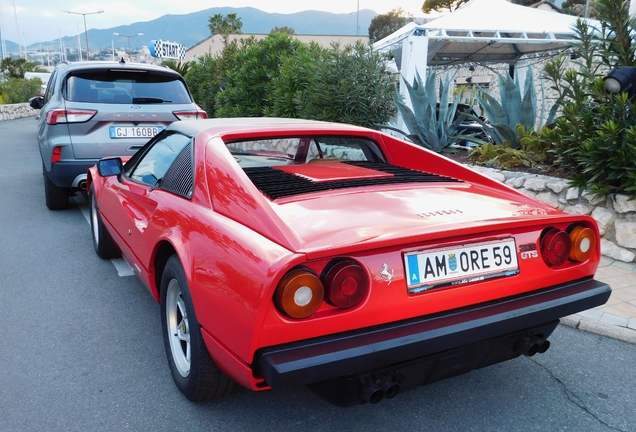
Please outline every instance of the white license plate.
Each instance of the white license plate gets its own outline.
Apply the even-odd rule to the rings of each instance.
[[[110,138],[113,139],[140,138],[151,138],[161,132],[163,128],[162,126],[110,126]]]
[[[408,277],[407,284],[408,292],[412,294],[440,287],[457,285],[481,281],[489,279],[516,275],[519,271],[514,238],[508,239],[461,245],[435,249],[418,251],[405,254],[404,258],[405,268],[405,273]]]

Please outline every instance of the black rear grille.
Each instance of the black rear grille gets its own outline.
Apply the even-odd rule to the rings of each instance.
[[[283,197],[316,192],[366,186],[413,183],[448,182],[461,182],[458,179],[410,169],[373,162],[345,162],[352,165],[383,172],[393,174],[393,177],[375,178],[370,178],[316,182],[270,167],[262,167],[244,168],[245,172],[258,189],[272,200]]]
[[[192,144],[191,143],[184,147],[164,176],[161,185],[162,189],[190,199],[192,194],[194,182],[193,169]]]

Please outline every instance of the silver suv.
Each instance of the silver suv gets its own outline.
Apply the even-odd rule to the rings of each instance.
[[[195,104],[185,82],[179,73],[163,67],[143,64],[128,64],[121,62],[89,62],[63,63],[57,66],[50,77],[45,95],[30,99],[31,107],[42,110],[37,118],[39,123],[38,140],[43,164],[44,188],[47,207],[53,211],[69,207],[69,197],[86,190],[86,171],[100,159],[109,156],[131,156],[152,137],[176,120],[208,118],[206,113]]]

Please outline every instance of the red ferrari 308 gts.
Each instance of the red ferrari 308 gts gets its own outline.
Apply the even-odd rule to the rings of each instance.
[[[320,396],[339,406],[378,402],[400,392],[523,355],[545,352],[560,318],[607,302],[611,287],[593,279],[600,257],[598,228],[593,218],[583,215],[569,215],[425,149],[374,130],[347,125],[291,119],[238,118],[176,122],[156,136],[124,164],[120,158],[105,158],[88,172],[92,235],[96,252],[102,259],[122,255],[160,304],[165,347],[174,383],[189,400],[200,401],[224,397],[240,385],[256,391],[307,385]]]

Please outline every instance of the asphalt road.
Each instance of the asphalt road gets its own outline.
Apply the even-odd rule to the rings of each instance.
[[[120,276],[114,265],[95,256],[88,226],[80,204],[58,213],[47,210],[44,203],[40,158],[36,142],[34,118],[0,122],[0,412],[0,431],[335,431],[393,430],[398,431],[636,431],[636,346],[562,326],[551,336],[552,346],[547,353],[530,358],[523,357],[402,394],[390,401],[344,409],[329,405],[305,389],[254,393],[246,390],[218,403],[192,404],[181,395],[172,383],[163,347],[158,306],[136,277]]]

